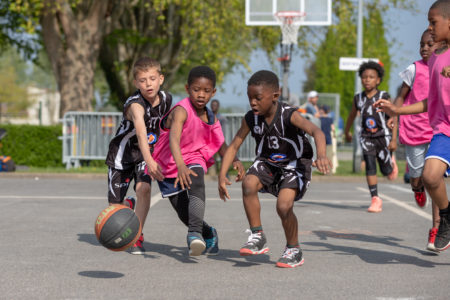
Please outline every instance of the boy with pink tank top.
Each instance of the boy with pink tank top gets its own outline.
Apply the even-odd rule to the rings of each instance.
[[[427,198],[422,179],[422,173],[425,161],[425,155],[428,149],[431,139],[433,135],[433,131],[429,124],[428,112],[412,115],[405,115],[400,117],[399,136],[400,142],[405,145],[406,158],[409,170],[411,187],[417,204],[420,208],[425,208],[427,204]],[[406,69],[399,74],[403,81],[402,87],[398,96],[394,102],[396,106],[407,106],[422,101],[428,97],[429,85],[429,78],[428,59],[436,49],[438,44],[433,41],[430,31],[427,29],[422,35],[420,43],[420,54],[422,59],[413,63]],[[432,207],[432,227],[429,231],[427,249],[431,251],[435,251],[434,243],[439,224],[439,209],[433,202]],[[391,118],[388,123],[393,124],[396,118]]]
[[[449,74],[450,58],[450,0],[438,0],[431,5],[428,14],[429,26],[428,28],[435,43],[445,43],[445,46],[441,47],[434,52],[428,61],[429,73],[429,91],[428,98],[420,102],[407,106],[397,107],[387,101],[381,100],[377,101],[374,105],[379,111],[383,111],[391,115],[415,114],[428,111],[430,125],[433,130],[433,135],[428,151],[427,151],[425,164],[422,176],[424,184],[433,201],[439,208],[440,222],[434,245],[437,251],[444,251],[450,247],[450,215],[449,202],[446,189],[446,185],[443,177],[450,175],[450,129],[450,78]]]
[[[161,119],[160,126],[161,132],[159,141],[155,147],[154,154],[157,162],[161,167],[164,180],[158,182],[163,197],[168,197],[180,220],[188,227],[187,242],[190,256],[197,256],[201,254],[217,255],[219,250],[217,230],[209,225],[203,220],[205,211],[205,191],[204,176],[208,169],[214,162],[213,156],[217,151],[222,157],[227,149],[220,123],[212,111],[206,106],[215,93],[216,76],[214,71],[206,66],[200,66],[192,69],[188,76],[188,82],[185,88],[189,96],[178,103]],[[241,162],[235,158],[233,165],[238,171],[237,181],[243,177],[245,171]]]

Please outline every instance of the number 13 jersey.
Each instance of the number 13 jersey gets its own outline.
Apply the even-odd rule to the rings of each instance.
[[[262,160],[279,167],[288,169],[299,168],[300,159],[312,159],[313,155],[313,151],[304,131],[291,124],[290,120],[292,115],[297,109],[279,101],[277,104],[277,110],[271,124],[267,124],[263,116],[257,115],[250,111],[246,113],[245,120],[256,142],[256,150],[255,148],[256,159]]]

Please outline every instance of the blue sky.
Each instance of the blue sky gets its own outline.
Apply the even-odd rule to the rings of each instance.
[[[404,69],[411,63],[416,60],[420,59],[419,50],[419,41],[422,33],[428,25],[427,16],[428,9],[434,1],[430,0],[416,0],[418,13],[407,12],[403,10],[396,9],[392,9],[388,11],[385,17],[385,24],[391,25],[386,30],[386,38],[391,42],[396,39],[396,43],[392,45],[390,49],[393,65],[391,69],[390,90],[391,97],[396,97],[396,89],[401,83],[398,73]],[[261,51],[255,51],[251,58],[250,65],[252,72],[250,73],[242,67],[237,67],[233,74],[229,74],[218,88],[216,98],[220,100],[222,107],[233,106],[242,107],[245,111],[248,106],[248,101],[246,95],[246,82],[252,73],[262,69],[272,69],[271,64]],[[304,67],[302,59],[297,55],[292,58],[291,69],[289,79],[289,83],[291,92],[298,94],[302,92],[302,83],[306,78],[304,72]],[[280,75],[278,63],[273,71]]]

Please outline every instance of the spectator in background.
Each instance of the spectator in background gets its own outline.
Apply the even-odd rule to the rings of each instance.
[[[215,99],[214,98],[211,102],[210,107],[212,111],[220,122],[223,129],[226,123],[226,118],[222,116],[219,112],[220,107],[220,103],[219,100]]]
[[[317,118],[321,117],[320,116],[319,108],[317,104],[319,97],[318,92],[313,90],[308,93],[307,98],[306,109],[307,113],[308,113]]]
[[[333,168],[332,173],[335,173],[336,169],[335,164],[337,165],[337,160],[335,151],[333,151],[333,139],[335,130],[332,118],[328,116],[330,109],[327,105],[322,105],[319,110],[320,117],[321,129],[324,132],[326,141],[326,156],[327,156],[329,160],[333,162]]]

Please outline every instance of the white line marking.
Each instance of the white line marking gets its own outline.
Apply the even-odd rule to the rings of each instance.
[[[431,221],[432,219],[431,215],[428,213],[415,207],[413,207],[401,201],[383,194],[379,193],[380,197],[384,200],[391,202],[396,205],[404,208],[426,219]],[[357,189],[364,192],[368,192],[368,190],[364,188],[360,187],[357,187]]]
[[[160,193],[159,193],[155,195],[152,195],[151,200],[151,202],[150,207],[154,206],[156,204],[161,200],[163,199]]]
[[[407,188],[401,187],[394,185],[389,185],[387,186],[393,189],[409,193],[411,193],[411,196],[413,192],[412,191],[412,190]]]

